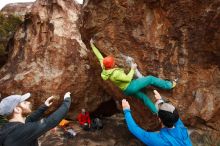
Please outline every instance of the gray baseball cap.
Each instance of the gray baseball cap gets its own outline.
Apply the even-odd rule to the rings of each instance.
[[[175,109],[175,108],[172,104],[168,103],[164,103],[160,105],[159,110],[162,110],[167,111],[171,113],[173,113]]]
[[[28,99],[31,95],[30,93],[27,93],[23,95],[11,95],[7,97],[6,97],[3,99],[2,100],[0,103],[0,115],[5,116],[10,115],[12,113],[14,108],[20,103]]]
[[[156,104],[155,102],[155,106],[159,112],[159,110],[167,111],[171,113],[173,113],[175,109],[175,107],[170,103],[165,102],[163,99],[159,99],[161,100],[157,100]]]

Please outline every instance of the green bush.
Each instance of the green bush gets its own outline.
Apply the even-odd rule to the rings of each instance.
[[[4,54],[5,52],[5,48],[7,44],[7,42],[12,35],[13,35],[17,28],[22,22],[22,21],[18,16],[10,15],[6,16],[1,13],[0,14],[0,54]]]

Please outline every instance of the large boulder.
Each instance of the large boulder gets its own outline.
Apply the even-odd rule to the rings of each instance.
[[[220,72],[219,68],[220,64],[220,46],[219,42],[220,34],[220,19],[219,7],[220,3],[218,0],[208,1],[188,1],[156,0],[125,0],[117,1],[101,0],[85,1],[84,5],[81,7],[72,0],[37,0],[33,5],[30,12],[25,17],[25,21],[16,33],[10,46],[11,52],[8,61],[0,70],[0,89],[3,97],[12,94],[20,94],[31,91],[33,98],[34,105],[38,105],[48,97],[52,95],[57,97],[56,105],[62,101],[63,95],[66,91],[72,91],[73,101],[69,115],[73,119],[80,108],[85,107],[90,111],[94,111],[98,108],[100,104],[112,99],[120,104],[120,100],[125,97],[120,90],[111,83],[107,81],[103,81],[100,76],[101,69],[99,64],[89,45],[89,40],[93,38],[97,46],[104,55],[112,54],[116,57],[117,65],[123,67],[128,71],[129,68],[119,54],[121,53],[133,57],[138,65],[138,67],[144,75],[154,75],[166,79],[180,78],[178,85],[173,90],[167,91],[158,90],[173,103],[179,110],[181,117],[187,126],[193,127],[191,131],[194,143],[218,144],[219,140],[220,121],[219,117],[220,99]],[[132,112],[137,123],[145,128],[153,130],[159,127],[158,119],[145,107],[141,101],[132,97],[127,97],[131,104]],[[150,88],[146,91],[154,101],[152,92],[153,88]],[[202,141],[204,137],[209,140]],[[108,108],[104,109],[108,112]]]
[[[85,42],[92,38],[96,41],[96,45],[105,55],[112,54],[117,57],[119,66],[121,58],[117,55],[120,53],[133,57],[138,65],[138,67],[144,75],[154,75],[166,79],[172,79],[179,77],[179,82],[176,88],[171,91],[162,92],[162,95],[170,99],[178,109],[184,122],[189,126],[195,127],[207,132],[210,141],[217,143],[220,141],[215,139],[219,135],[220,119],[220,89],[220,32],[220,0],[206,1],[184,1],[162,0],[124,0],[118,1],[100,0],[86,1],[83,7],[83,11],[81,33]],[[135,118],[143,126],[149,125],[144,121],[149,121],[149,118],[144,111],[139,117],[136,111],[145,108],[137,104],[137,100],[133,98],[131,103],[133,106]],[[201,132],[192,130],[192,133],[199,133],[204,136]],[[196,136],[193,138],[199,142],[199,138]],[[96,69],[96,70],[97,74],[101,71]],[[147,90],[152,93],[152,89]],[[112,92],[114,97],[116,92]],[[150,97],[154,97],[151,93]]]
[[[15,34],[10,47],[11,52],[8,61],[0,70],[0,86],[2,97],[12,94],[22,94],[26,92],[31,92],[32,94],[34,105],[39,105],[48,97],[53,95],[57,97],[57,100],[62,101],[64,93],[68,91],[72,92],[73,102],[72,107],[75,109],[70,113],[75,116],[79,109],[83,107],[87,107],[91,110],[94,110],[102,102],[110,99],[109,95],[105,94],[104,90],[101,90],[94,77],[94,73],[88,60],[88,51],[81,39],[81,35],[78,28],[78,19],[80,11],[80,7],[71,0],[57,0],[52,1],[44,0],[38,0],[33,5],[30,13],[26,14],[24,22]],[[59,105],[56,101],[54,105]],[[71,118],[76,118],[72,116]]]

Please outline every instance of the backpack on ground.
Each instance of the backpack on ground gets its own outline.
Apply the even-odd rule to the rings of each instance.
[[[92,126],[91,124],[92,128],[93,129],[94,129],[98,130],[103,128],[103,124],[101,120],[98,118],[96,118],[92,120]]]

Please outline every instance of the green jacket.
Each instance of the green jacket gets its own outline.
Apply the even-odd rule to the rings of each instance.
[[[122,90],[125,90],[128,86],[133,78],[134,73],[134,69],[131,69],[129,73],[128,72],[127,76],[122,68],[115,68],[106,70],[104,67],[103,62],[103,57],[101,53],[99,51],[95,46],[94,44],[91,44],[92,49],[95,54],[97,57],[101,65],[102,69],[102,71],[101,76],[103,80],[105,80],[109,79],[117,86]]]

